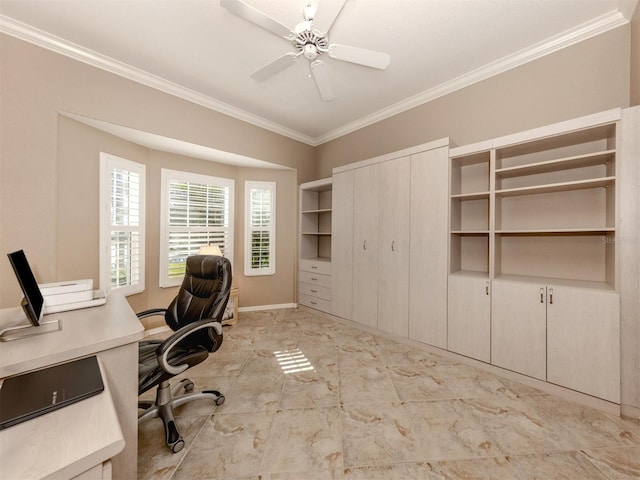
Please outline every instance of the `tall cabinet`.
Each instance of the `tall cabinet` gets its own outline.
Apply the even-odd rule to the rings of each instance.
[[[619,338],[619,296],[616,283],[618,258],[616,254],[617,203],[616,178],[618,155],[620,109],[451,150],[451,196],[448,349],[520,373],[619,403],[620,358]]]
[[[340,254],[341,262],[333,261],[332,288],[332,310],[334,314],[368,326],[442,347],[446,345],[446,311],[447,257],[442,253],[447,251],[448,202],[447,190],[448,164],[448,138],[384,156],[336,168],[333,175],[334,221],[332,248],[334,259]]]
[[[299,190],[300,217],[299,222],[299,247],[298,302],[302,305],[331,313],[331,289],[332,251],[331,247],[332,227],[332,179],[323,179],[317,181],[301,184]]]

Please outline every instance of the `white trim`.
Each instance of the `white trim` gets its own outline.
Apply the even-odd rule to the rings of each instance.
[[[634,5],[621,2],[618,9],[577,26],[551,38],[472,71],[390,106],[314,138],[307,135],[163,79],[154,75],[75,44],[4,15],[0,15],[0,33],[4,33],[82,62],[145,85],[243,121],[312,146],[317,146],[444,96],[562,49],[629,23],[629,17],[636,8],[637,0]]]
[[[237,310],[240,312],[247,312],[265,310],[281,309],[292,308],[297,308],[299,304],[295,303],[290,303],[286,304],[277,304],[271,305],[253,306],[241,307]]]

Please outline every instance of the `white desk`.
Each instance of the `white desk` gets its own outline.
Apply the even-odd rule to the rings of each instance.
[[[71,415],[75,407],[97,412],[104,410],[104,416],[108,419],[109,401],[113,404],[125,444],[123,450],[112,458],[113,479],[135,479],[137,475],[137,429],[138,341],[143,338],[144,329],[124,297],[112,294],[104,306],[54,314],[45,317],[62,320],[62,330],[41,335],[0,343],[0,378],[27,372],[90,355],[97,355],[101,365],[106,391],[95,397],[57,411],[61,415]],[[20,432],[33,429],[34,435],[44,435],[50,438],[59,434],[57,426],[65,424],[52,417],[40,423],[36,421],[54,414],[49,414],[2,431],[0,435],[0,461],[4,473],[5,464],[13,462],[16,445],[12,443],[11,433],[13,429],[21,428]],[[90,434],[104,419],[93,415],[89,417],[75,417],[77,426]],[[10,326],[20,314],[20,308],[0,310],[0,329]],[[47,455],[53,456],[66,449],[55,442],[41,452],[46,464]],[[69,442],[70,427],[66,427],[66,434],[60,435],[58,443]],[[53,478],[65,478],[65,469]],[[25,470],[23,479],[33,476]],[[107,448],[108,452],[117,447],[117,440],[116,445]],[[117,437],[117,431],[109,434]],[[12,478],[1,474],[2,478]]]

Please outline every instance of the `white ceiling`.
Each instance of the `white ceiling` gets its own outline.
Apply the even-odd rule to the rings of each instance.
[[[329,33],[329,41],[390,53],[392,63],[383,72],[322,56],[335,92],[335,100],[323,103],[309,74],[309,62],[301,56],[294,65],[266,80],[256,81],[248,75],[282,54],[293,51],[292,43],[230,13],[215,0],[0,0],[0,31],[7,33],[307,143],[316,145],[582,40],[627,23],[639,0],[348,0]],[[250,5],[292,28],[301,21],[305,0],[244,0]],[[323,5],[336,0],[320,0],[319,10]]]

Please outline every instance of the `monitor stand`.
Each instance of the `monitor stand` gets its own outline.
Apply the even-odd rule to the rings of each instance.
[[[52,321],[41,322],[38,326],[26,325],[6,328],[0,331],[0,341],[3,342],[15,340],[28,337],[52,332],[62,330],[61,320],[57,319]]]

